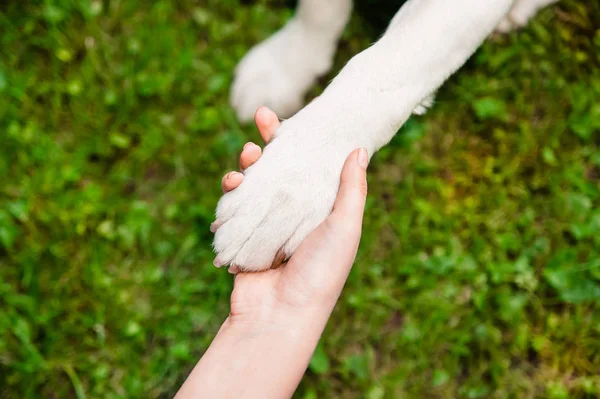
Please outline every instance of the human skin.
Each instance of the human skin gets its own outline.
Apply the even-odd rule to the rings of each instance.
[[[208,349],[199,361],[177,394],[175,398],[286,398],[292,396],[302,377],[333,309],[340,295],[355,258],[361,234],[362,220],[367,189],[366,174],[368,156],[365,149],[357,149],[350,154],[342,171],[337,199],[331,215],[308,236],[287,263],[278,268],[256,273],[243,273],[230,267],[230,272],[236,273],[229,317],[225,321]],[[256,112],[255,121],[264,140],[268,142],[280,123],[273,112],[263,107]],[[240,155],[240,166],[243,171],[261,157],[261,147],[249,142]],[[222,185],[224,193],[236,189],[243,181],[243,172],[230,172],[223,178]]]

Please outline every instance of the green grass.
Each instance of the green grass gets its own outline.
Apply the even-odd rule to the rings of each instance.
[[[292,11],[270,7],[266,1],[243,8],[238,0],[164,1],[107,0],[101,1],[49,0],[0,3],[0,398],[143,398],[171,396],[209,343],[227,313],[232,276],[212,267],[211,236],[208,230],[219,195],[220,175],[234,167],[243,142],[259,138],[253,127],[240,127],[227,103],[233,67],[250,46],[278,28]],[[352,274],[296,397],[301,398],[591,398],[600,396],[600,22],[599,3],[567,0],[543,12],[525,31],[491,39],[440,92],[437,104],[427,116],[412,119],[371,164],[369,197],[360,252]],[[342,43],[337,68],[371,41],[355,18]]]

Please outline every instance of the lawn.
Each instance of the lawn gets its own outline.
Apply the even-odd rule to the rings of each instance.
[[[162,398],[171,397],[211,340],[227,313],[232,276],[212,266],[210,223],[220,194],[220,176],[237,165],[237,155],[245,141],[259,139],[253,126],[240,126],[227,102],[233,68],[249,47],[279,28],[292,11],[265,0],[242,6],[239,0],[166,1],[116,0],[32,0],[0,2],[0,398]],[[300,398],[597,398],[600,391],[600,2],[566,0],[540,14],[530,26],[515,34],[493,37],[439,93],[437,103],[426,116],[411,119],[370,165],[370,190],[360,251],[351,276],[296,396]],[[374,39],[356,16],[343,38],[337,69]],[[313,94],[318,94],[333,72]]]

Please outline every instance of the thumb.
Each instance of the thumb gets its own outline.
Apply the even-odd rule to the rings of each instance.
[[[347,231],[360,231],[361,227],[367,192],[366,168],[367,168],[369,161],[367,149],[361,148],[352,152],[348,157],[341,172],[340,185],[334,207],[329,219],[333,226],[339,226]]]
[[[330,294],[337,299],[355,259],[361,235],[363,214],[367,193],[366,170],[368,163],[368,155],[366,149],[362,148],[352,152],[347,158],[341,173],[340,184],[333,210],[329,217],[311,233],[306,238],[298,248],[286,266],[285,271],[290,277],[290,281],[296,281],[299,287],[304,287],[307,297],[312,297],[316,294]]]

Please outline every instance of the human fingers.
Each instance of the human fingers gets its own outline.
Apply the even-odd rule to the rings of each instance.
[[[242,171],[246,169],[255,163],[259,159],[262,154],[262,149],[257,145],[251,142],[249,142],[244,145],[241,155],[240,153],[240,168]]]
[[[261,136],[265,143],[269,143],[271,141],[280,125],[279,119],[275,113],[267,107],[263,106],[258,109],[255,114],[255,123],[258,129]]]
[[[344,231],[360,231],[362,225],[362,221],[367,192],[366,170],[369,162],[368,154],[366,149],[360,148],[352,153],[346,161],[340,177],[340,185],[332,213],[328,219],[331,224]]]
[[[243,180],[244,177],[242,173],[234,171],[232,171],[223,176],[222,181],[222,189],[224,193],[231,191],[239,186]]]

